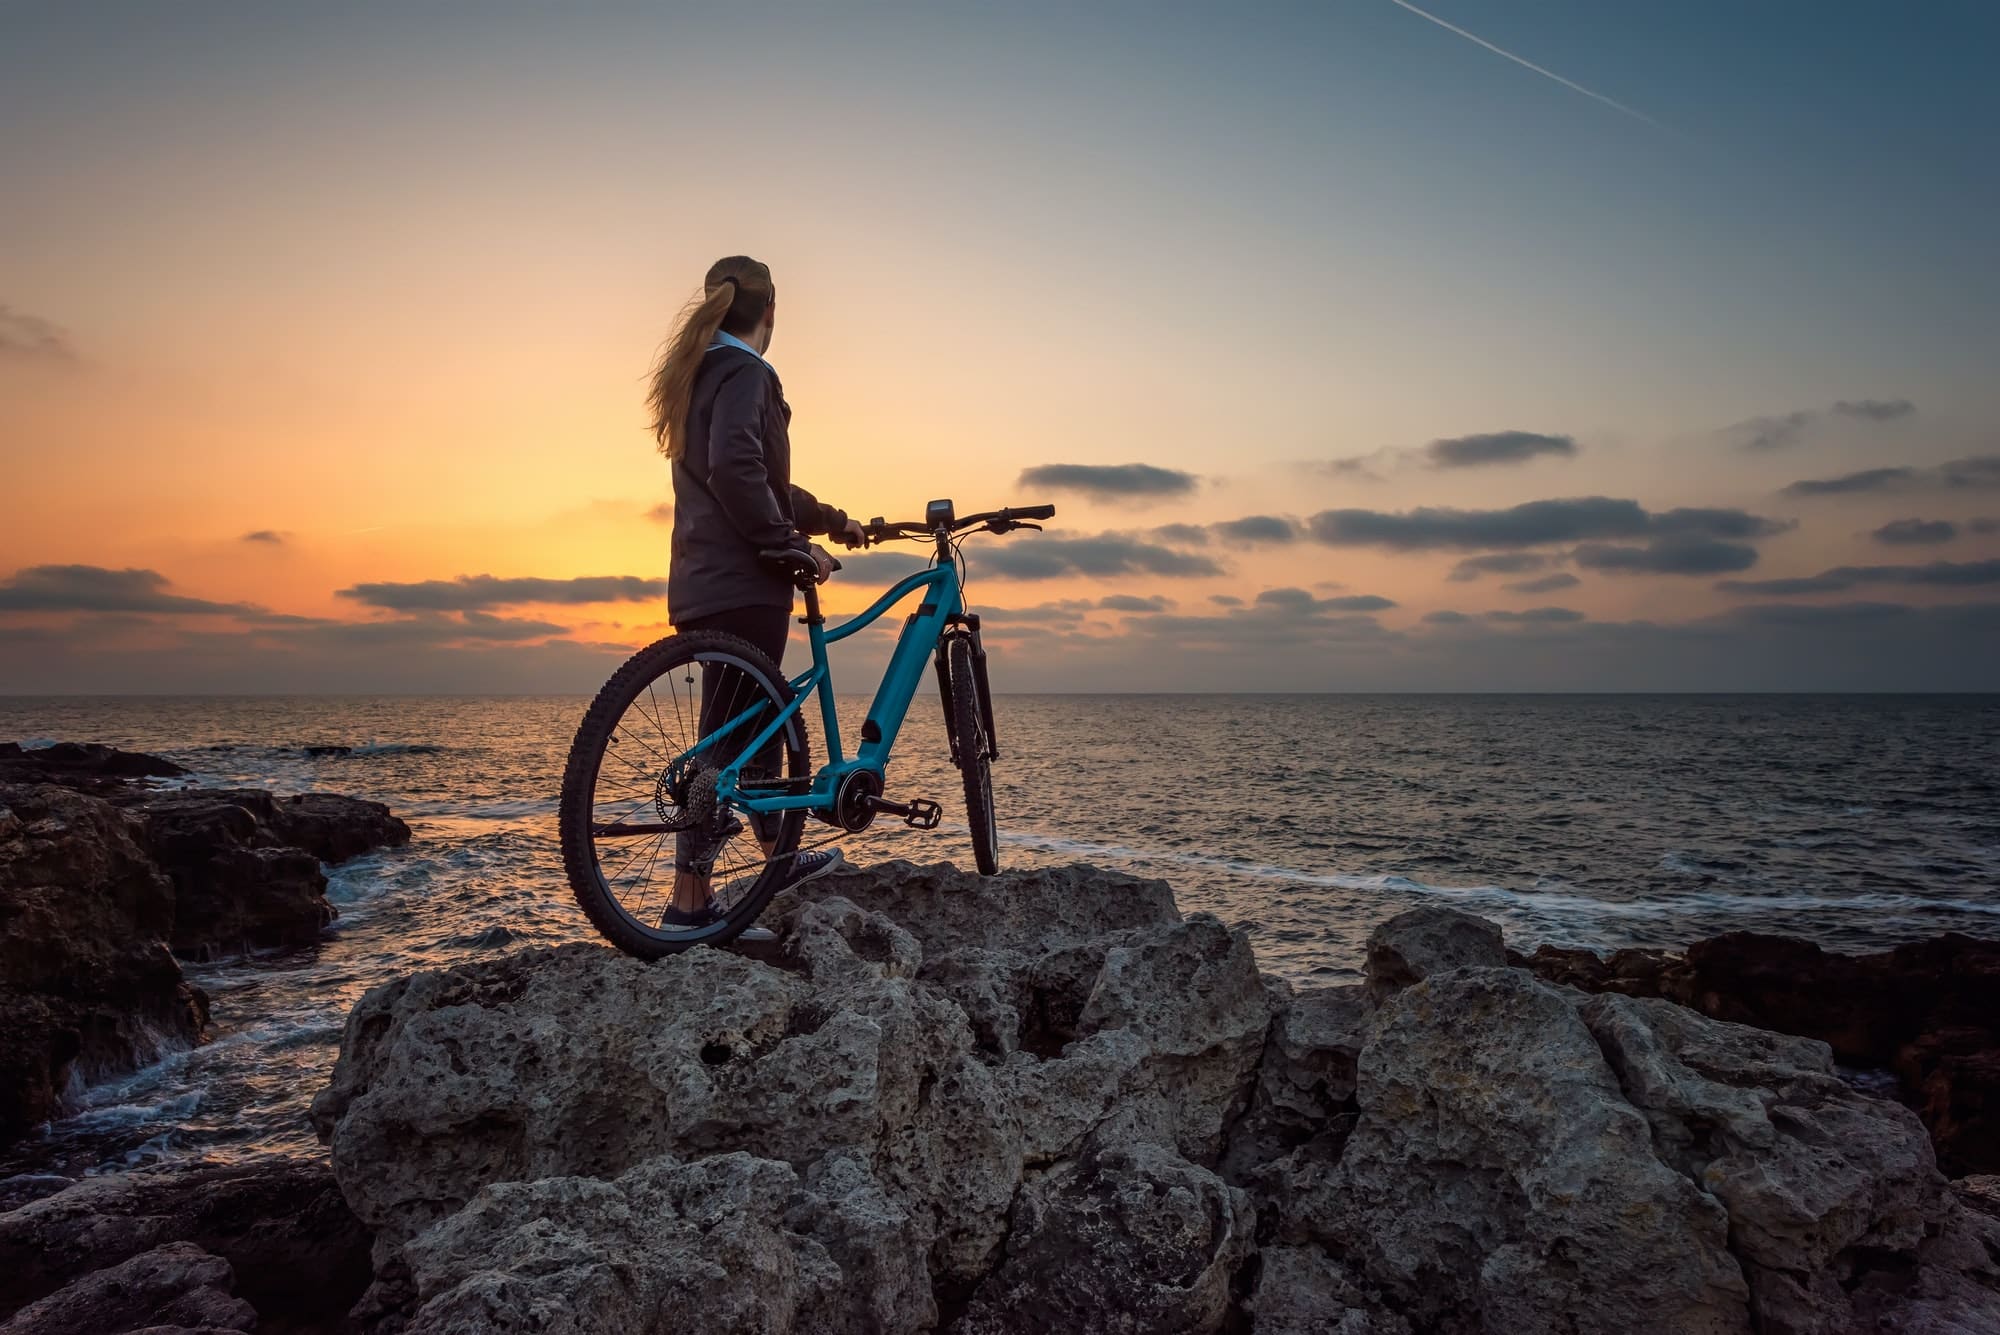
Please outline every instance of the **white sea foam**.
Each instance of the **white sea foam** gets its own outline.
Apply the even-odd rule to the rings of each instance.
[[[1539,889],[1521,890],[1493,884],[1445,885],[1422,882],[1399,874],[1310,872],[1280,865],[1237,860],[1187,852],[1143,849],[1016,832],[1001,832],[1003,843],[1079,858],[1121,862],[1142,867],[1160,865],[1194,868],[1252,880],[1277,881],[1295,885],[1436,898],[1521,911],[1572,913],[1591,918],[1667,919],[1679,917],[1841,912],[1882,913],[1940,911],[2000,916],[2000,902],[1932,898],[1906,894],[1864,894],[1840,896],[1793,894],[1759,896],[1737,892],[1697,892],[1654,896],[1638,901],[1607,900],[1586,894]],[[1671,852],[1661,865],[1679,861]],[[1683,864],[1669,869],[1693,870]]]

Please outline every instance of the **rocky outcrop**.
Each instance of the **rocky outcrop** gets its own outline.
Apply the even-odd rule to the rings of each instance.
[[[376,847],[408,842],[409,828],[379,803],[323,793],[282,799],[262,790],[215,790],[191,788],[128,797],[126,807],[144,820],[146,845],[174,883],[175,909],[171,945],[177,956],[194,959],[311,944],[337,914],[325,897],[327,881],[320,863],[338,862]]]
[[[247,950],[310,944],[334,917],[321,865],[381,845],[407,842],[410,830],[381,804],[322,794],[281,799],[263,791],[150,787],[137,780],[186,774],[169,760],[102,746],[67,744],[29,750],[0,743],[0,1035],[0,1145],[56,1115],[70,1087],[133,1069],[198,1040],[206,1017],[206,998],[184,979],[175,958],[206,959]]]
[[[238,1335],[256,1329],[256,1309],[232,1294],[234,1275],[229,1263],[189,1243],[169,1243],[106,1268],[90,1272],[62,1290],[24,1308],[0,1326],[0,1335],[70,1335],[85,1331],[100,1335],[119,1335],[130,1332],[197,1332],[201,1335]]]
[[[195,1041],[206,1018],[206,998],[186,981],[164,942],[174,923],[173,888],[143,848],[144,828],[137,820],[96,798],[55,787],[0,784],[0,1035],[0,1144],[15,1138],[53,1115],[70,1084],[128,1070]]]
[[[1546,979],[1591,991],[1667,999],[1712,1017],[1821,1040],[1846,1065],[1894,1071],[1906,1100],[1921,1113],[1946,1167],[1959,1172],[2000,1171],[2000,942],[1949,934],[1871,955],[1841,956],[1804,941],[1751,933],[1732,933],[1694,944],[1680,955],[1654,950],[1625,950],[1603,959],[1591,952],[1544,947],[1516,960]]]
[[[337,1330],[370,1281],[369,1236],[346,1205],[325,1163],[277,1156],[237,1164],[168,1168],[91,1177],[0,1215],[0,1319],[66,1290],[91,1291],[93,1274],[170,1245],[190,1245],[234,1273],[233,1295],[249,1304],[268,1330]]]
[[[0,782],[31,784],[54,784],[102,796],[127,792],[132,779],[185,777],[187,769],[163,758],[100,744],[82,743],[58,743],[50,746],[28,749],[15,742],[0,742]]]
[[[713,1331],[1100,1330],[1418,1332],[1790,1332],[2000,1328],[2000,1221],[1965,1207],[1940,1176],[1918,1119],[1839,1081],[1824,1044],[1723,1023],[1657,1000],[1588,995],[1507,965],[1491,925],[1435,910],[1402,916],[1379,931],[1366,986],[1296,990],[1258,976],[1245,938],[1205,915],[1180,918],[1164,885],[1076,867],[991,878],[898,863],[823,878],[773,906],[783,943],[775,964],[704,950],[649,964],[579,945],[415,975],[367,994],[350,1016],[335,1077],[313,1109],[346,1199],[375,1234],[375,1288],[357,1311],[372,1327],[426,1332],[691,1328]]]

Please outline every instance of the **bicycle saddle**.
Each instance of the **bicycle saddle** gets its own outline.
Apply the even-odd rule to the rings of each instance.
[[[818,568],[816,559],[811,551],[792,548],[759,550],[758,561],[769,572],[785,576],[801,589],[817,583]],[[828,556],[833,570],[841,570],[841,562]]]

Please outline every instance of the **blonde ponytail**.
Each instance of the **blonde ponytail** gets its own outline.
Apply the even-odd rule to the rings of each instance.
[[[654,368],[647,402],[652,416],[652,429],[662,454],[671,461],[683,457],[686,447],[685,437],[695,378],[705,353],[719,331],[744,335],[760,324],[775,294],[768,267],[745,256],[733,256],[717,261],[708,271],[702,295],[691,301],[683,311]]]

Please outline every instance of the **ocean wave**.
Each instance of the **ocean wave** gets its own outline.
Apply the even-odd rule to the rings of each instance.
[[[338,758],[363,758],[404,755],[428,755],[442,753],[446,748],[439,744],[417,743],[370,743],[361,744],[309,744],[296,748],[296,753],[315,759]]]
[[[1958,912],[2000,917],[2000,901],[1933,898],[1908,894],[1861,894],[1834,896],[1803,894],[1758,895],[1735,892],[1683,892],[1630,901],[1610,900],[1569,890],[1516,889],[1494,884],[1446,885],[1424,882],[1395,873],[1328,873],[1194,853],[1087,842],[1033,834],[1001,832],[1002,843],[1065,855],[1122,862],[1141,867],[1160,864],[1216,872],[1244,879],[1278,881],[1295,885],[1444,899],[1500,911],[1569,913],[1598,918],[1666,919],[1680,917],[1842,912]]]

